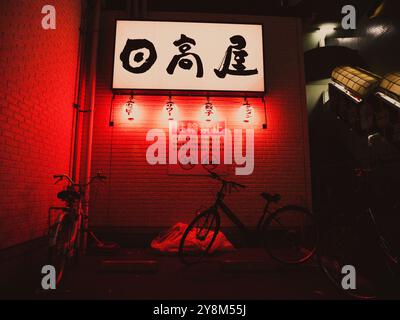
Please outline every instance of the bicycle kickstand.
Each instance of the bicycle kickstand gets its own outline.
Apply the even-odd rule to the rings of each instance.
[[[98,249],[103,249],[107,251],[112,251],[118,249],[119,249],[120,245],[114,242],[106,243],[102,241],[96,236],[92,230],[88,229],[85,229],[86,233],[94,240]]]

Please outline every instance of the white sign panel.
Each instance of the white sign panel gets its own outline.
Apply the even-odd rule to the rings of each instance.
[[[117,21],[116,28],[113,80],[113,89],[146,89],[171,90],[237,91],[264,92],[263,25],[247,24],[202,23],[184,22],[138,21]]]

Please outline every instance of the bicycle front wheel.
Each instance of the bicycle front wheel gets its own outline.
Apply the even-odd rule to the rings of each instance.
[[[72,224],[70,220],[67,216],[63,216],[65,217],[58,223],[53,226],[51,232],[54,239],[49,247],[49,264],[55,268],[57,276],[56,281],[57,287],[60,282],[63,276],[69,252],[68,253],[69,248],[68,247],[71,235],[71,231]]]
[[[303,263],[310,259],[316,253],[319,237],[318,225],[310,212],[306,208],[295,206],[288,206],[279,209],[266,220],[263,230],[264,242],[264,247],[271,257],[279,262],[286,264],[298,264]]]
[[[202,212],[194,218],[194,220],[189,224],[184,233],[180,242],[179,251],[179,257],[182,262],[187,265],[192,265],[200,262],[207,254],[210,250],[218,234],[220,226],[220,217],[216,209],[209,209]]]

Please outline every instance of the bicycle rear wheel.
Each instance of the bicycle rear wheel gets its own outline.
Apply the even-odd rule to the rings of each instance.
[[[295,206],[288,206],[279,209],[267,219],[263,227],[264,247],[271,257],[279,262],[286,264],[298,264],[303,263],[310,259],[315,254],[319,239],[319,234],[318,225],[311,214],[306,208]]]
[[[56,277],[56,282],[57,286],[58,286],[63,276],[67,260],[68,260],[69,248],[68,246],[71,235],[72,230],[72,223],[68,216],[64,216],[62,220],[58,223],[52,226],[51,234],[55,236],[55,241],[49,247],[49,264],[55,268],[57,276]]]
[[[215,240],[219,231],[220,225],[220,217],[216,209],[212,208],[202,212],[194,218],[192,222],[188,226],[185,231],[180,242],[179,251],[179,257],[182,262],[187,265],[192,265],[200,262],[206,256]]]

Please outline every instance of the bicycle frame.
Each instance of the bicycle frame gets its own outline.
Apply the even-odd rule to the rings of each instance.
[[[79,243],[82,232],[83,220],[83,216],[81,208],[76,209],[69,207],[50,207],[48,212],[49,230],[50,230],[52,225],[55,227],[55,232],[50,237],[49,241],[49,245],[52,246],[56,245],[56,241],[60,231],[61,224],[64,220],[66,216],[70,216],[72,220],[72,231],[69,236],[68,242],[66,247],[68,251],[75,250],[79,250]],[[53,211],[63,211],[57,215],[55,222],[51,225],[51,220],[50,216]]]
[[[61,281],[67,261],[72,258],[76,259],[81,255],[85,253],[86,238],[87,232],[91,235],[98,245],[104,247],[104,243],[97,239],[91,231],[85,225],[87,217],[84,209],[87,204],[83,200],[87,187],[96,179],[103,180],[107,177],[98,174],[90,179],[88,183],[82,184],[77,184],[65,173],[60,175],[54,175],[53,178],[57,179],[56,184],[64,179],[69,182],[65,190],[60,191],[57,195],[59,199],[65,202],[65,206],[61,207],[54,206],[49,208],[48,213],[49,239],[49,260],[57,269],[57,284]],[[56,210],[58,214],[53,224],[51,216]],[[117,246],[113,245],[108,247],[114,248]]]
[[[398,257],[395,257],[390,246],[387,242],[382,233],[379,227],[372,209],[368,207],[365,212],[368,216],[368,217],[372,224],[375,233],[375,237],[376,237],[379,244],[379,246],[383,253],[385,257],[390,263],[398,265],[400,262]]]
[[[233,224],[245,234],[249,233],[249,230],[229,207],[225,204],[223,200],[225,196],[225,189],[224,191],[225,186],[223,184],[219,192],[217,192],[216,200],[212,208],[215,208],[218,213],[218,209],[219,209],[230,219]],[[269,209],[270,202],[268,201],[265,206],[262,214],[257,224],[256,230],[260,230],[262,226],[262,225],[265,220],[271,213]]]
[[[49,208],[48,213],[48,229],[50,233],[50,231],[52,226],[56,226],[56,231],[51,236],[49,233],[49,244],[50,246],[54,246],[56,244],[56,240],[59,232],[59,227],[63,219],[66,214],[65,211],[69,211],[69,207],[54,207],[54,206]],[[60,211],[62,212],[58,214],[54,223],[51,222],[51,213],[54,211]]]
[[[180,241],[179,250],[179,256],[182,262],[188,266],[201,261],[210,249],[221,227],[221,212],[225,214],[232,223],[244,234],[246,242],[250,244],[262,244],[271,257],[277,261],[290,265],[303,263],[311,258],[316,251],[317,247],[319,234],[317,226],[310,211],[303,207],[293,205],[289,205],[270,211],[268,206],[272,203],[278,203],[282,197],[278,194],[273,195],[265,192],[261,193],[261,197],[265,199],[266,203],[256,229],[246,227],[239,218],[224,202],[224,197],[233,190],[239,190],[247,187],[233,181],[229,181],[224,179],[214,172],[209,171],[210,177],[221,182],[221,186],[219,190],[216,194],[215,200],[212,206],[198,214],[187,227]],[[270,230],[276,230],[275,226],[270,227],[272,222],[276,222],[280,224],[280,228],[284,231],[281,239],[291,252],[295,250],[295,255],[280,254],[271,248],[272,241],[263,235],[265,230],[265,234],[273,234]],[[280,216],[288,217],[288,213],[293,212],[307,219],[309,228],[313,237],[303,237],[304,227],[294,228],[291,225],[285,226],[280,223]],[[194,259],[190,259],[188,253],[192,248],[191,240],[192,236],[189,237],[189,250],[187,253],[185,242],[191,232],[195,232],[195,239],[199,241],[209,241],[201,246],[199,253]],[[208,238],[209,232],[212,232],[212,236]],[[304,239],[306,245],[301,245]],[[311,246],[308,240],[312,241]]]
[[[50,246],[54,246],[59,235],[61,224],[68,215],[71,220],[72,226],[66,246],[67,251],[70,256],[75,254],[79,254],[80,245],[81,241],[84,241],[83,237],[84,233],[83,231],[84,225],[84,213],[82,205],[82,197],[77,201],[68,201],[65,207],[50,207],[48,213],[48,221],[49,231],[51,228],[51,213],[54,211],[62,211],[58,215],[53,225],[55,229],[55,233],[50,236],[49,243]],[[89,184],[81,185],[77,184],[72,181],[67,175],[65,177],[69,183],[67,190],[74,190],[79,189],[76,191],[83,195],[85,191],[84,189]],[[90,184],[93,180],[93,177],[90,182]]]
[[[378,243],[379,247],[383,254],[386,260],[392,264],[399,265],[400,262],[398,257],[394,256],[392,249],[387,242],[380,229],[375,216],[373,208],[374,206],[371,199],[373,199],[372,192],[370,185],[370,179],[369,175],[372,170],[369,166],[367,169],[357,169],[353,170],[357,178],[364,178],[358,183],[356,191],[368,195],[364,198],[366,199],[366,203],[360,204],[359,209],[359,214],[365,214],[372,225],[374,234]]]

